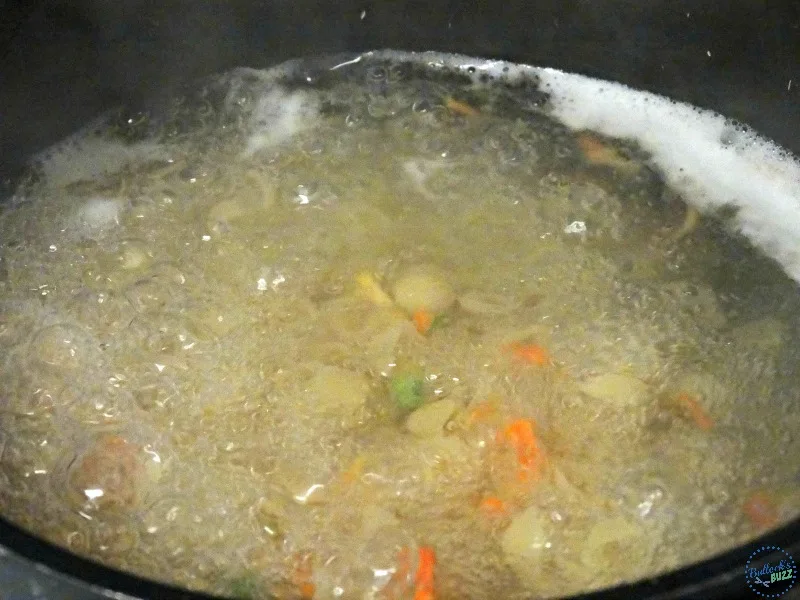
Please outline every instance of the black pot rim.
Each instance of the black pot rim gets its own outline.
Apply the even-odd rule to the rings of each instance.
[[[778,546],[793,555],[800,553],[800,517],[748,543],[707,559],[649,579],[572,597],[571,600],[626,600],[637,599],[662,600],[688,598],[732,598],[747,587],[744,574],[745,564],[754,550],[763,546]],[[71,579],[79,584],[107,594],[120,593],[136,598],[166,600],[210,600],[217,597],[203,593],[190,591],[118,570],[76,555],[63,548],[35,536],[0,516],[0,546],[29,561],[38,568],[50,569],[57,575]]]

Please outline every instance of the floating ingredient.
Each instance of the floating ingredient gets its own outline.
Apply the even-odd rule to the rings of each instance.
[[[417,267],[407,271],[396,281],[393,287],[393,292],[395,303],[410,314],[420,311],[424,311],[435,314],[444,312],[454,304],[456,297],[452,288],[434,269],[425,267]]]
[[[638,405],[646,401],[650,393],[650,389],[648,385],[639,379],[630,375],[614,373],[608,373],[591,378],[580,385],[580,390],[591,398],[603,401],[613,406],[620,407],[629,407]]]
[[[420,407],[424,401],[424,381],[423,377],[412,373],[405,372],[392,375],[389,381],[389,390],[390,396],[396,405],[404,411],[412,411]]]
[[[418,565],[414,581],[415,587],[413,600],[435,600],[434,576],[435,574],[436,556],[432,547],[423,546],[418,549]]]
[[[456,411],[457,407],[456,402],[450,398],[444,398],[444,399],[427,404],[415,410],[406,420],[406,427],[414,436],[422,438],[432,438],[441,435],[446,424]]]

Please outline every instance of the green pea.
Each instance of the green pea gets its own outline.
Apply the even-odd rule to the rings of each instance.
[[[408,373],[402,373],[392,376],[389,382],[389,388],[390,396],[397,405],[404,410],[412,411],[421,406],[424,401],[424,381],[422,377]]]

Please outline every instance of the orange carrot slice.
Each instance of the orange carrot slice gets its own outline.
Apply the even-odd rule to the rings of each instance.
[[[771,528],[777,524],[779,519],[778,510],[770,496],[764,492],[760,491],[754,493],[747,498],[743,506],[743,511],[751,523],[760,529],[767,529]]]
[[[547,351],[543,347],[533,344],[527,344],[519,342],[513,342],[505,347],[516,358],[528,364],[543,366],[550,364],[552,362]]]
[[[315,585],[311,582],[303,582],[300,586],[299,590],[301,598],[305,600],[313,600],[314,595],[316,590]]]
[[[292,583],[297,587],[300,597],[306,600],[312,600],[315,593],[315,586],[312,581],[313,565],[313,555],[309,553],[304,554],[300,553],[295,553],[292,558],[293,562],[293,571],[291,577]]]
[[[475,108],[468,104],[452,98],[447,98],[445,104],[448,110],[461,116],[472,117],[479,115],[479,111]]]
[[[342,480],[347,483],[353,483],[359,479],[366,465],[367,460],[364,455],[358,455],[353,461],[342,473],[341,476]]]
[[[418,554],[419,558],[419,562],[415,577],[415,592],[413,598],[415,600],[435,600],[434,579],[434,571],[436,560],[434,549],[424,546],[419,548]]]
[[[619,151],[596,136],[590,133],[581,133],[576,140],[578,146],[587,162],[596,165],[614,167],[630,167],[631,161],[622,155]]]
[[[696,398],[684,392],[678,395],[677,400],[678,408],[682,411],[694,422],[696,426],[705,431],[712,429],[714,425],[714,421],[700,404]]]
[[[534,431],[534,424],[531,420],[519,419],[514,421],[503,430],[501,438],[510,444],[515,450],[519,466],[518,479],[522,482],[539,479],[546,461]]]
[[[507,512],[506,502],[495,496],[490,496],[483,499],[480,504],[480,509],[482,513],[488,517],[497,517],[504,516]]]
[[[465,423],[468,428],[491,420],[498,415],[500,402],[499,397],[491,395],[489,400],[477,403],[471,406],[471,410],[468,412]]]
[[[426,334],[432,327],[434,320],[434,315],[428,311],[420,309],[414,312],[412,317],[416,330],[421,334]]]

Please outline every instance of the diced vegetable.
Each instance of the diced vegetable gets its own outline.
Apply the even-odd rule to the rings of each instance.
[[[762,491],[754,493],[747,498],[743,506],[743,512],[751,523],[759,529],[769,529],[775,526],[779,522],[778,510],[770,496]]]
[[[366,350],[367,355],[374,370],[379,372],[385,370],[389,364],[394,362],[396,355],[396,348],[403,338],[416,337],[414,325],[408,321],[405,314],[395,314],[391,312],[385,317],[391,320],[381,328],[375,327]]]
[[[715,422],[711,408],[724,403],[730,398],[731,391],[727,385],[721,381],[712,373],[706,370],[691,370],[680,373],[669,381],[669,387],[666,393],[661,396],[660,401],[661,408],[672,415],[691,423],[698,428],[704,431],[708,431],[714,428]]]
[[[415,587],[414,600],[435,600],[434,573],[436,561],[436,557],[433,548],[424,546],[419,548],[418,553],[418,565],[415,577]]]
[[[252,515],[259,530],[268,536],[273,539],[279,539],[283,537],[285,525],[289,515],[288,505],[292,498],[282,491],[273,490],[272,493],[268,493],[257,502],[251,509]]]
[[[469,412],[467,416],[465,425],[469,427],[489,421],[498,416],[500,400],[496,397],[490,397],[489,400],[471,405]]]
[[[523,419],[518,419],[506,427],[500,434],[501,441],[510,444],[515,450],[519,467],[518,478],[521,482],[534,481],[540,479],[546,463],[546,458],[540,446],[534,431],[534,424],[531,420]]]
[[[705,431],[712,429],[714,425],[714,421],[704,409],[696,398],[682,391],[678,396],[676,401],[678,409],[699,428]]]
[[[533,344],[517,342],[513,342],[507,345],[507,350],[517,359],[528,364],[542,366],[553,364],[547,352],[543,347]]]
[[[378,306],[389,307],[393,305],[393,301],[389,295],[380,285],[372,274],[368,272],[362,272],[356,275],[356,282],[362,294],[371,302]]]
[[[389,391],[392,399],[402,410],[412,411],[420,407],[424,401],[424,379],[420,376],[413,373],[404,372],[395,374],[390,378],[389,385]]]
[[[501,545],[506,563],[525,581],[529,581],[542,566],[543,553],[551,546],[551,531],[552,526],[548,516],[537,507],[531,506],[515,516],[508,527],[503,533],[501,540]]]
[[[495,496],[490,496],[483,499],[480,504],[480,510],[485,516],[493,518],[503,516],[507,514],[507,505],[503,500]]]
[[[693,232],[697,227],[700,221],[700,212],[693,206],[687,204],[685,216],[682,225],[673,232],[669,237],[669,241],[675,243]]]
[[[456,411],[457,407],[454,399],[446,398],[441,400],[422,406],[409,415],[406,424],[407,429],[414,435],[421,438],[431,438],[440,435],[446,423]]]
[[[436,270],[424,267],[418,267],[408,271],[397,280],[393,287],[394,298],[397,305],[411,314],[421,310],[435,314],[443,312],[452,306],[456,298],[451,287]]]
[[[369,392],[369,383],[363,375],[337,366],[323,366],[311,381],[310,388],[314,402],[314,410],[337,419],[345,426],[351,426],[357,424],[359,417],[359,411],[365,402]]]
[[[356,457],[346,470],[342,471],[342,480],[347,483],[351,483],[357,480],[362,474],[367,462],[366,456],[362,454]]]
[[[620,556],[624,556],[633,548],[637,546],[637,541],[642,534],[633,523],[622,517],[601,520],[588,531],[581,554],[582,562],[593,572],[607,572],[619,564]]]
[[[610,144],[602,140],[595,135],[590,133],[582,133],[577,138],[577,144],[587,162],[594,165],[611,167],[621,169],[631,169],[636,167],[636,163],[628,158],[622,155],[621,152]]]
[[[86,510],[90,508],[102,510],[125,510],[135,507],[141,499],[148,472],[140,456],[141,448],[118,435],[107,434],[98,438],[86,453],[77,460],[70,470],[68,476],[68,489],[76,504]]]
[[[431,324],[430,329],[433,330],[446,326],[450,323],[451,319],[450,313],[441,313],[436,315],[435,315]]]
[[[476,290],[471,290],[458,297],[459,306],[466,312],[477,315],[497,315],[508,314],[519,307],[519,302],[505,296],[497,294],[493,294]]]
[[[455,99],[451,97],[448,97],[445,102],[447,109],[456,114],[468,117],[473,117],[480,114],[477,109],[466,103]]]
[[[316,591],[316,587],[314,583],[310,582],[303,582],[299,587],[299,592],[301,597],[305,600],[313,600]]]
[[[431,312],[421,309],[414,312],[412,318],[417,331],[421,334],[426,334],[432,328],[435,318],[435,316]]]
[[[650,390],[649,386],[639,379],[630,375],[611,373],[607,373],[589,379],[580,386],[581,391],[589,397],[609,403],[619,407],[633,406],[645,402],[649,396]]]

